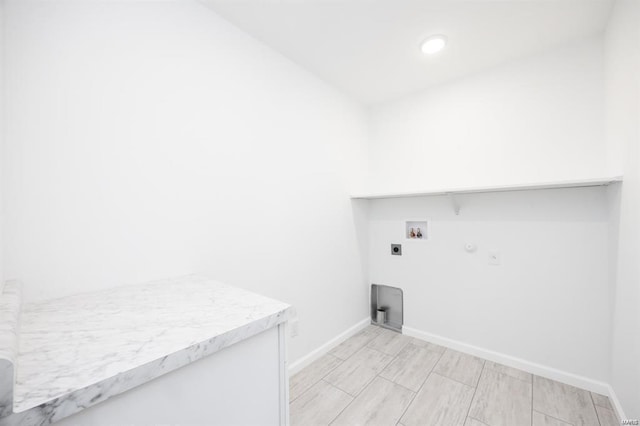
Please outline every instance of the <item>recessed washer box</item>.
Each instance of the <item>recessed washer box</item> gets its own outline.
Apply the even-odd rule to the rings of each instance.
[[[405,239],[412,241],[424,241],[428,239],[429,233],[429,221],[425,219],[421,220],[406,220],[404,223],[404,228],[403,230]]]
[[[371,284],[371,323],[401,333],[403,325],[403,293],[402,289],[385,285]],[[384,311],[384,315],[378,316],[378,310]],[[384,317],[384,322],[379,324],[377,320]]]

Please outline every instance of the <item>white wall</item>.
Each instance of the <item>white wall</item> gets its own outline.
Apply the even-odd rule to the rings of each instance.
[[[2,259],[3,241],[3,217],[4,213],[2,183],[4,175],[4,167],[3,163],[4,149],[4,105],[5,101],[4,90],[4,0],[0,0],[0,294],[2,294],[4,283],[4,272]]]
[[[608,377],[611,313],[607,301],[610,296],[607,259],[608,215],[605,190],[601,188],[574,189],[459,195],[461,213],[456,217],[448,197],[425,197],[371,201],[371,282],[401,287],[404,291],[405,326],[467,344],[600,381],[606,381]],[[430,235],[427,241],[403,241],[403,220],[430,218]],[[502,257],[500,266],[488,265],[488,251],[498,250]],[[403,256],[390,256],[390,243],[403,243]],[[477,251],[469,255],[464,248],[467,242],[477,245]]]
[[[371,201],[370,281],[402,287],[405,293],[405,326],[587,379],[573,383],[609,382],[613,294],[610,282],[616,271],[611,265],[617,244],[615,220],[619,187],[465,195],[458,197],[463,210],[456,216],[447,197],[381,200]],[[590,39],[504,65],[500,67],[371,108],[372,141],[369,191],[384,191],[499,185],[586,178],[621,173],[620,168],[608,167],[604,135],[603,39]],[[403,257],[390,256],[389,243],[401,242],[403,219],[432,218],[432,239],[426,242],[405,241]],[[488,266],[488,250],[499,250],[504,258],[502,266]],[[477,243],[478,252],[470,255],[463,250],[465,242]]]
[[[292,361],[315,348],[367,316],[367,288],[358,250],[357,222],[363,214],[349,202],[350,186],[364,175],[366,116],[361,108],[313,76],[236,29],[196,1],[165,2],[6,1],[6,42],[7,134],[5,154],[5,276],[23,280],[27,301],[116,285],[197,272],[295,304],[300,317],[300,336],[292,341]]]
[[[27,301],[192,272],[200,272],[295,304],[301,317],[300,336],[292,341],[293,361],[366,316],[367,280],[405,287],[407,325],[606,382],[612,366],[613,385],[630,416],[637,416],[640,346],[638,324],[638,204],[637,97],[631,89],[639,72],[628,64],[634,15],[630,1],[619,1],[606,40],[607,143],[605,147],[602,43],[591,40],[509,64],[402,99],[373,107],[368,122],[361,108],[304,71],[242,33],[196,2],[50,2],[7,0],[5,13],[6,138],[1,160],[4,203],[4,277],[23,279]],[[362,232],[368,203],[350,203],[347,195],[365,173],[367,123],[371,131],[371,181],[377,190],[414,189],[530,182],[625,173],[619,223],[615,221],[617,190],[586,189],[461,196],[462,214],[455,217],[446,198],[372,201],[370,233]],[[433,240],[406,245],[403,258],[391,258],[387,245],[400,239],[402,219],[432,217]],[[501,250],[504,265],[490,268],[485,260],[488,248]],[[615,307],[613,364],[608,352],[613,305]],[[469,256],[461,250],[467,239],[479,244],[478,253]],[[620,251],[618,268],[610,268],[608,246]],[[618,276],[615,304],[607,279]],[[365,255],[369,237],[371,260],[368,270]]]
[[[605,172],[605,146],[603,140],[602,44],[600,39],[593,39],[512,63],[391,102],[373,107],[371,111],[372,142],[371,159],[371,190],[385,191],[511,184],[602,176]]]
[[[627,418],[640,418],[640,225],[638,220],[640,216],[640,10],[640,2],[633,0],[618,0],[612,12],[605,38],[606,135],[610,169],[623,168],[624,182],[619,199],[620,217],[616,225],[619,229],[615,298],[615,307],[613,321],[612,375],[611,384],[621,403]]]

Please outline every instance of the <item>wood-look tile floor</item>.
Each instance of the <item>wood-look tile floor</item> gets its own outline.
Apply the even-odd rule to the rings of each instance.
[[[293,426],[337,425],[406,426],[619,426],[615,412],[607,397],[515,369],[374,326],[369,326],[334,349],[292,377],[290,383],[290,402],[291,422]]]

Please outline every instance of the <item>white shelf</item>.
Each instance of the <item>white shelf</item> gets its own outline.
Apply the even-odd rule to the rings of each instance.
[[[499,192],[552,189],[567,188],[585,187],[606,186],[623,180],[622,176],[595,178],[575,180],[544,182],[537,183],[482,187],[453,188],[445,189],[437,189],[420,191],[376,192],[354,194],[350,195],[352,199],[378,199],[427,196],[444,195]]]

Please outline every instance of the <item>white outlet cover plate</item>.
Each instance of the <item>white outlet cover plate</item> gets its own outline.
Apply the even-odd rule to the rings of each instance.
[[[293,319],[295,320],[290,321],[290,337],[292,337],[293,338],[298,336],[299,334],[299,320],[297,319]]]

